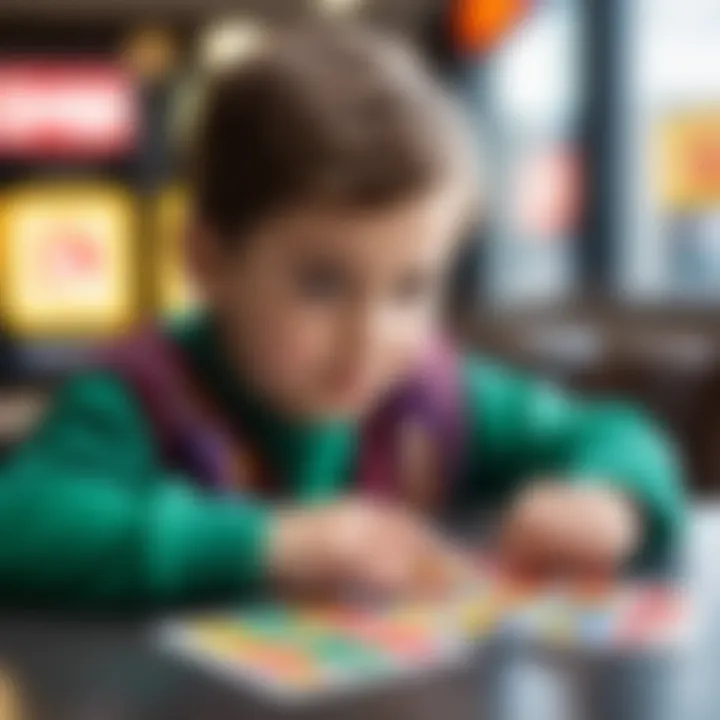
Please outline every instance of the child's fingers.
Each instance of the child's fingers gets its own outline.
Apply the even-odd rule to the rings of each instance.
[[[591,557],[584,545],[584,541],[576,529],[561,518],[545,520],[537,517],[520,515],[509,522],[503,533],[501,543],[501,557],[503,562],[511,571],[523,574],[545,575],[565,573],[575,566],[582,565],[586,558]]]
[[[468,556],[453,543],[442,536],[431,528],[422,528],[416,549],[416,554],[414,559],[413,592],[423,594],[445,594],[468,584],[475,575],[473,564]]]
[[[359,580],[367,585],[371,591],[395,595],[415,595],[447,592],[467,581],[471,574],[471,564],[457,548],[418,519],[404,511],[386,508],[369,535],[358,556],[359,564],[352,568]]]
[[[470,565],[452,544],[407,511],[390,506],[361,502],[355,502],[305,511],[295,511],[281,515],[279,529],[275,534],[272,554],[275,571],[284,584],[311,590],[347,592],[357,591],[385,595],[413,595],[448,592],[465,582],[471,576]]]
[[[407,595],[412,586],[412,561],[407,554],[396,552],[384,552],[369,557],[367,562],[358,574],[358,578],[365,589],[377,595],[386,596]]]
[[[532,493],[518,503],[505,525],[501,538],[501,552],[504,563],[513,571],[539,576],[604,574],[613,572],[632,551],[637,540],[637,529],[632,509],[624,499],[604,490],[584,489],[577,490],[547,491],[543,493]]]

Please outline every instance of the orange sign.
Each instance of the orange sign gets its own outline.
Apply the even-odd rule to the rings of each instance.
[[[0,720],[21,720],[24,716],[19,687],[14,677],[8,674],[3,670],[0,674]]]
[[[133,235],[132,205],[121,193],[92,186],[49,185],[9,193],[2,202],[3,309],[7,325],[22,335],[82,334],[114,331],[129,324],[133,314],[131,266]]]
[[[496,48],[512,30],[516,28],[527,15],[531,4],[530,0],[456,0],[453,6],[451,21],[452,34],[457,48],[464,52],[489,52]]]
[[[720,108],[672,116],[661,126],[656,149],[660,195],[664,203],[675,209],[714,207],[720,206]]]

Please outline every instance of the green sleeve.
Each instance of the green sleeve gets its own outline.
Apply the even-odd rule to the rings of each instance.
[[[533,379],[500,365],[469,358],[465,362],[463,375],[469,430],[469,486],[474,498],[499,503],[508,501],[524,482],[545,475],[566,479],[570,482],[606,483],[622,490],[635,501],[643,514],[646,530],[646,541],[641,557],[649,562],[670,557],[675,548],[683,522],[685,502],[682,487],[682,474],[671,442],[650,419],[638,410],[621,403],[583,400],[548,383]]]
[[[266,509],[248,502],[207,496],[183,478],[172,476],[160,465],[148,426],[130,391],[113,375],[96,373],[73,380],[59,393],[48,415],[29,439],[0,468],[0,522],[4,539],[0,547],[0,593],[3,597],[57,604],[80,604],[145,607],[157,603],[229,598],[247,590],[261,579],[267,523]]]

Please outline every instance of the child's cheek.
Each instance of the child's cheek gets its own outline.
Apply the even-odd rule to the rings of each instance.
[[[299,312],[287,318],[283,321],[279,321],[274,332],[273,353],[273,365],[283,372],[284,377],[300,379],[304,377],[306,382],[319,373],[332,351],[332,335],[326,327],[312,316],[308,317]]]

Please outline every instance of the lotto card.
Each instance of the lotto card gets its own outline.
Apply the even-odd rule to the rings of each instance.
[[[186,658],[205,666],[235,681],[247,684],[274,698],[299,699],[351,690],[418,674],[427,669],[450,665],[460,657],[465,646],[454,634],[442,613],[426,607],[406,606],[379,610],[361,607],[319,607],[291,608],[278,605],[270,605],[172,623],[163,630],[163,642]]]
[[[667,586],[631,584],[608,589],[600,593],[587,593],[580,587],[560,587],[546,591],[524,607],[506,618],[504,629],[510,635],[541,646],[569,649],[581,652],[610,652],[622,654],[668,649],[679,644],[686,634],[688,614],[687,602],[678,590]]]
[[[351,605],[293,607],[275,604],[198,617],[170,624],[163,631],[163,643],[185,657],[238,682],[244,682],[276,698],[309,698],[362,688],[451,665],[464,658],[488,637],[518,639],[534,647],[590,652],[630,653],[670,648],[681,639],[687,611],[683,598],[672,587],[631,585],[608,588],[560,587],[542,589],[505,582],[487,575],[455,597],[439,601],[391,606]]]

